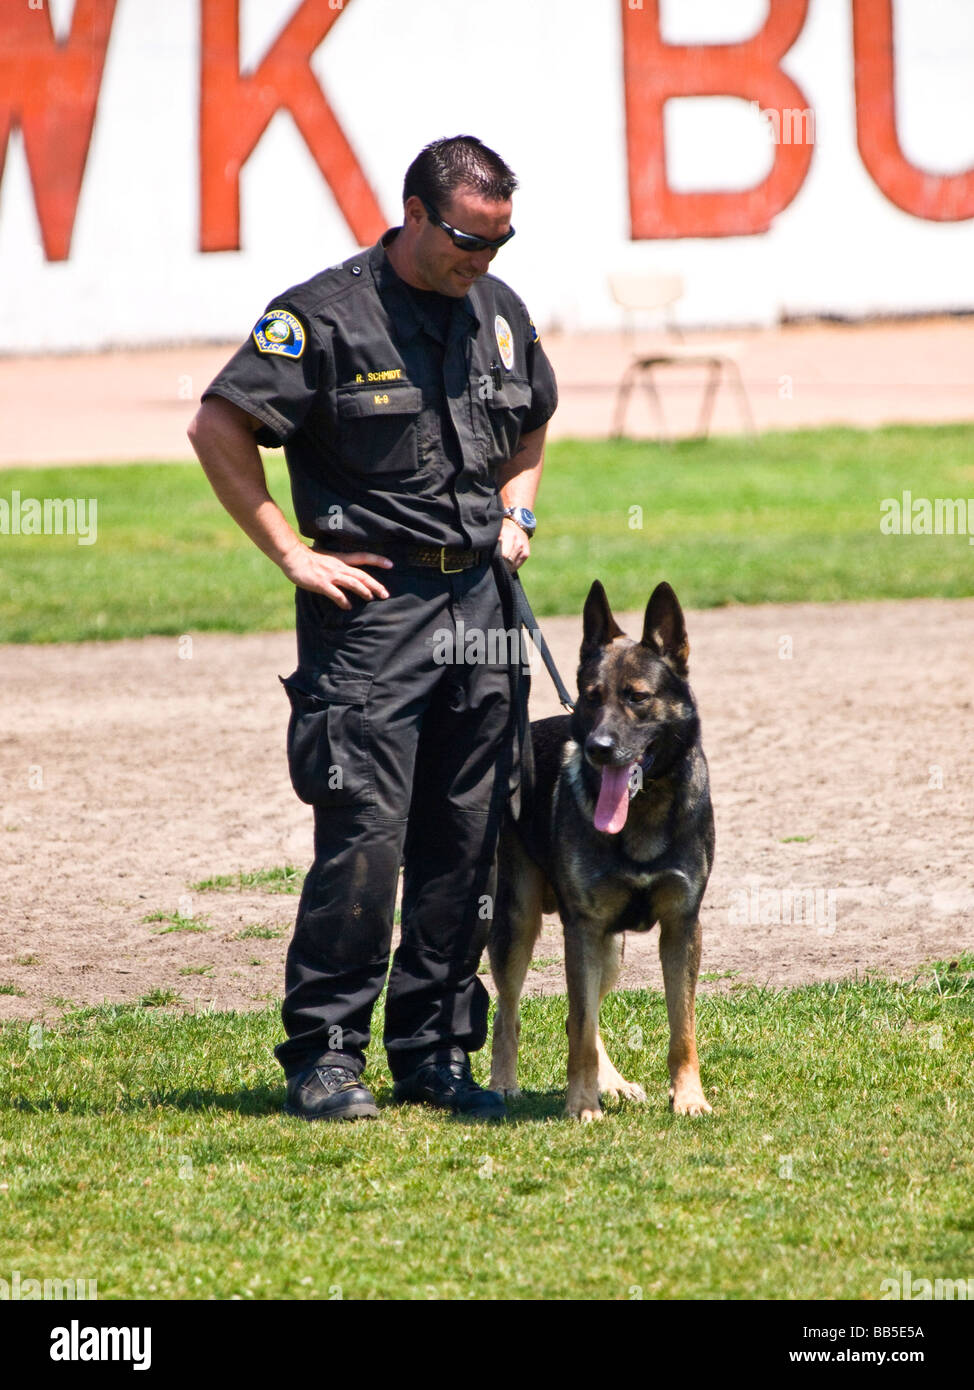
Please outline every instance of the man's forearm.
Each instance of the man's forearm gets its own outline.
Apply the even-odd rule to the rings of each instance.
[[[499,490],[505,506],[521,506],[532,509],[540,482],[543,466],[545,440],[547,425],[522,436],[515,454],[498,469]]]
[[[321,594],[343,609],[351,608],[350,595],[367,600],[388,598],[388,592],[380,579],[357,566],[365,564],[389,568],[393,562],[365,549],[341,556],[315,552],[300,539],[268,492],[263,466],[253,433],[260,423],[254,416],[215,395],[205,400],[187,433],[219,501],[251,540],[280,567],[287,578],[298,587]]]
[[[210,397],[202,406],[188,431],[190,440],[216,496],[230,515],[257,546],[278,565],[293,548],[302,543],[269,493],[262,461],[246,414],[221,398]]]

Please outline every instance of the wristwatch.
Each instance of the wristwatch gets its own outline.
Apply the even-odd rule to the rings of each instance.
[[[518,506],[504,508],[504,517],[512,519],[526,534],[529,538],[533,537],[537,527],[537,520],[535,514],[529,508]]]

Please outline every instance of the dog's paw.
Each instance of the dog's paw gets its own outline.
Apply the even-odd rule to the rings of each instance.
[[[670,1107],[674,1114],[685,1114],[691,1116],[700,1116],[705,1114],[712,1113],[712,1108],[703,1095],[702,1088],[689,1086],[680,1088],[670,1088]]]
[[[616,1080],[600,1087],[600,1093],[604,1096],[615,1099],[622,1099],[640,1103],[647,1102],[647,1096],[643,1087],[637,1083],[629,1082],[620,1077]]]
[[[492,1069],[488,1088],[492,1091],[496,1092],[507,1098],[513,1098],[519,1096],[521,1092],[516,1080],[516,1070],[505,1067]]]
[[[565,1115],[569,1118],[575,1119],[584,1124],[604,1120],[604,1113],[599,1105],[589,1106],[580,1102],[575,1104],[570,1103],[566,1105]]]

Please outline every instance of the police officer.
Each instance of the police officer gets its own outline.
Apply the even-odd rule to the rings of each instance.
[[[498,155],[473,137],[460,136],[427,145],[405,174],[403,226],[387,231],[377,245],[273,299],[246,342],[206,390],[189,436],[219,499],[242,528],[296,586],[297,670],[283,682],[291,703],[287,756],[295,792],[314,807],[315,857],[304,886],[287,960],[283,1019],[287,1040],[275,1050],[287,1078],[287,1111],[307,1119],[375,1117],[375,1100],[362,1081],[373,1007],[386,979],[399,871],[403,871],[401,938],[388,980],[384,1039],[398,1102],[424,1102],[470,1118],[503,1117],[503,1099],[473,1082],[468,1057],[486,1042],[487,994],[477,972],[489,925],[498,824],[516,781],[527,694],[516,643],[510,574],[528,558],[546,426],[558,400],[553,374],[522,300],[486,269],[510,237],[514,175]],[[284,448],[302,542],[268,494],[257,444]]]

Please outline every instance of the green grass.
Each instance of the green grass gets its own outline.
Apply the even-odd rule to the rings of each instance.
[[[910,490],[917,496],[974,496],[974,426],[892,427],[871,431],[836,429],[679,443],[668,450],[632,440],[612,444],[566,441],[553,446],[537,508],[545,530],[538,529],[536,557],[525,577],[536,613],[578,612],[593,578],[601,578],[615,608],[643,607],[651,585],[665,576],[688,607],[710,607],[729,603],[974,595],[974,573],[966,536],[883,536],[879,529],[881,499]],[[643,525],[630,530],[630,517]]]
[[[183,1004],[187,1002],[178,992],[170,988],[157,988],[140,997],[139,1006],[143,1008],[158,1008],[178,1004]]]
[[[255,889],[272,893],[299,894],[306,877],[306,871],[290,865],[285,866],[253,871],[239,871],[235,874],[214,876],[191,885],[194,891],[209,892],[241,891],[245,889]],[[259,924],[253,924],[240,930],[236,935],[236,939],[279,937],[287,931],[286,927],[272,928]],[[401,905],[397,904],[394,911],[393,923],[398,926],[401,921]],[[153,919],[147,918],[143,920],[173,920],[158,912]],[[209,928],[202,926],[184,928],[192,930],[204,930]],[[175,930],[180,928],[170,927],[164,930]]]
[[[167,913],[160,910],[144,916],[142,920],[146,923],[164,922],[168,924],[158,929],[156,934],[164,934],[176,932],[205,932],[210,930],[210,925],[203,917],[191,917],[178,913]]]
[[[103,1007],[78,1010],[31,1047],[27,1023],[0,1029],[1,1265],[35,1276],[97,1278],[100,1298],[678,1298],[878,1299],[886,1277],[968,1277],[974,1217],[974,1119],[969,1078],[974,1029],[974,956],[904,984],[874,979],[784,990],[744,987],[727,997],[703,996],[699,1006],[702,1076],[715,1113],[698,1121],[669,1115],[665,1102],[666,1007],[660,994],[641,991],[612,995],[603,1008],[603,1034],[619,1069],[647,1085],[647,1106],[613,1106],[603,1124],[583,1126],[563,1119],[566,1003],[563,997],[524,1000],[522,1087],[506,1126],[481,1127],[418,1108],[394,1108],[379,1046],[367,1074],[381,1105],[379,1122],[344,1126],[308,1125],[280,1114],[284,1086],[270,1050],[280,1037],[277,1007],[250,1014],[166,1012],[163,1008]],[[486,1052],[475,1059],[484,1080]]]
[[[252,889],[273,893],[300,894],[307,871],[291,865],[286,865],[268,869],[253,871],[239,871],[235,874],[215,876],[191,885],[194,891],[216,891]]]
[[[642,607],[654,582],[667,577],[687,605],[974,594],[974,570],[965,536],[884,536],[879,531],[880,501],[909,489],[918,497],[974,497],[974,425],[874,429],[833,429],[681,442],[665,449],[649,442],[559,441],[551,445],[537,508],[541,523],[525,579],[536,614],[577,613],[594,576],[602,577],[615,608]],[[3,470],[0,496],[97,498],[97,543],[80,547],[72,536],[1,536],[0,541],[0,641],[25,642],[287,628],[293,622],[293,589],[222,511],[197,464]],[[270,489],[290,518],[289,488],[283,459],[274,454],[266,464]]]

